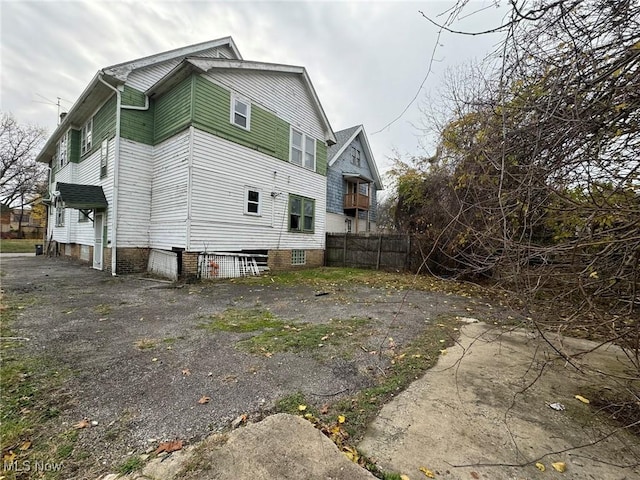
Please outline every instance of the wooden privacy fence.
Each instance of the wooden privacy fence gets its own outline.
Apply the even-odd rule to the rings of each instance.
[[[417,252],[412,252],[413,243],[410,235],[398,234],[332,234],[326,234],[326,245],[325,262],[326,266],[340,266],[392,270],[408,270],[412,269]]]

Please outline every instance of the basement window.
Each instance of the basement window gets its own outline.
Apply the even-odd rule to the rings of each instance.
[[[291,256],[292,260],[292,265],[305,265],[306,263],[306,251],[304,250],[292,250]]]

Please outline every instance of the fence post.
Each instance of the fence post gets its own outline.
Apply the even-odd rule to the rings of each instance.
[[[343,242],[343,267],[346,267],[346,263],[347,245],[347,233],[343,234],[344,241]]]
[[[381,258],[381,248],[382,238],[382,234],[379,234],[378,243],[377,255],[376,266],[376,270],[379,270]]]

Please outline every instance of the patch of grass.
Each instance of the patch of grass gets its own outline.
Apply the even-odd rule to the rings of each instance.
[[[35,244],[43,244],[43,239],[2,239],[0,242],[0,252],[5,253],[35,253]]]
[[[459,323],[455,317],[440,317],[434,325],[429,326],[425,332],[401,349],[396,352],[389,367],[385,369],[384,374],[377,377],[375,385],[361,391],[354,396],[343,399],[333,404],[326,415],[320,415],[321,421],[331,421],[338,415],[343,415],[347,418],[344,427],[349,435],[350,441],[354,443],[360,440],[364,434],[369,423],[378,413],[382,406],[406,388],[414,381],[422,376],[429,368],[433,367],[447,346],[452,346],[458,335],[458,330]]]
[[[240,333],[257,331],[270,328],[279,328],[285,326],[284,322],[278,319],[269,311],[257,309],[227,309],[225,312],[211,316],[209,322],[201,324],[200,327],[212,331],[223,331]]]
[[[154,339],[143,338],[136,341],[134,344],[135,347],[140,350],[146,350],[155,348],[157,346],[158,340]]]
[[[231,280],[232,283],[267,285],[297,285],[306,286],[325,291],[335,291],[355,283],[373,287],[400,290],[408,289],[426,291],[435,291],[469,297],[487,295],[488,291],[476,284],[443,279],[427,275],[418,275],[353,268],[331,267],[318,268],[274,273],[257,277],[244,277]]]
[[[316,408],[307,401],[302,392],[297,392],[286,396],[278,400],[275,405],[275,411],[278,413],[287,413],[295,415],[302,415],[305,413],[310,413],[315,416],[317,416],[318,412]],[[307,406],[306,410],[302,411],[298,408],[301,404]]]
[[[112,309],[113,308],[109,305],[103,304],[99,304],[93,307],[94,312],[100,315],[107,315],[111,313]]]
[[[141,470],[144,465],[144,461],[138,456],[132,456],[127,458],[124,462],[117,466],[116,470],[119,474],[124,475],[140,470]]]
[[[325,346],[337,346],[347,343],[357,330],[369,323],[368,319],[354,317],[347,320],[332,320],[328,323],[318,324],[305,323],[286,325],[264,331],[250,338],[239,342],[238,346],[252,353],[258,353],[297,352],[321,348]]]
[[[24,308],[23,300],[8,299],[3,307],[2,316],[2,362],[0,366],[0,436],[2,440],[2,458],[10,458],[22,465],[27,460],[33,465],[37,462],[54,464],[67,463],[73,455],[78,435],[77,431],[63,430],[57,418],[65,407],[65,400],[59,394],[59,390],[69,376],[68,371],[55,365],[48,357],[29,355],[23,347],[22,342],[8,341],[4,339],[12,336],[10,324],[15,320],[18,311]],[[45,472],[42,478],[51,479],[65,478],[67,473],[66,468]]]

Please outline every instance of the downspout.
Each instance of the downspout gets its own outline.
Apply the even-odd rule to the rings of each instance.
[[[120,145],[121,104],[121,91],[103,80],[103,73],[98,75],[98,80],[116,93],[116,118],[115,141],[113,184],[113,192],[111,218],[112,218],[112,238],[111,247],[112,251],[111,260],[111,266],[112,276],[116,276],[117,254],[117,223],[119,183],[118,179],[119,175]]]
[[[145,106],[123,105],[121,95],[122,91],[103,80],[103,70],[98,76],[98,80],[116,93],[116,122],[115,139],[113,193],[111,218],[112,216],[112,249],[111,268],[113,277],[117,275],[116,269],[117,261],[117,224],[119,181],[120,147],[121,117],[121,109],[138,110],[149,110],[149,97],[145,95]]]

